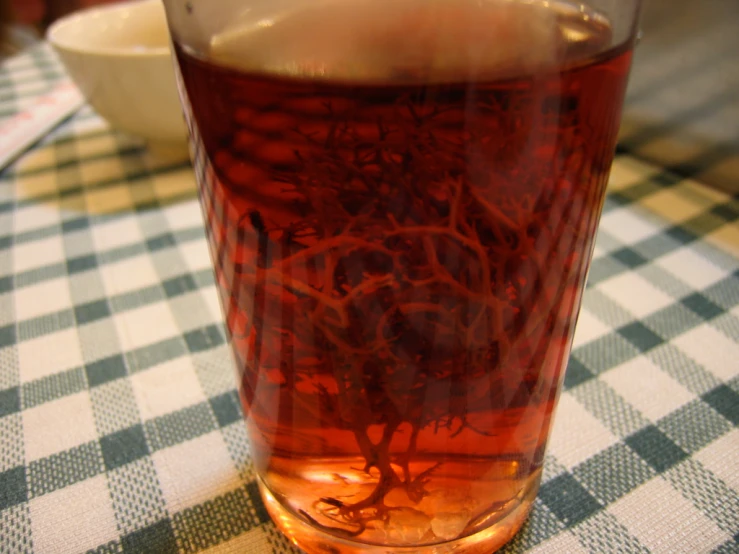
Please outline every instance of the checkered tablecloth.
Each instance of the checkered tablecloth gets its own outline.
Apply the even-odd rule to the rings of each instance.
[[[4,554],[231,552],[262,554],[297,552],[273,527],[258,497],[190,168],[154,159],[134,140],[112,132],[86,107],[0,175],[0,551]],[[544,481],[531,519],[505,553],[727,553],[739,551],[739,232],[739,200],[620,153],[616,159],[575,344],[546,461]],[[43,45],[0,66],[0,122],[64,76],[56,60]]]

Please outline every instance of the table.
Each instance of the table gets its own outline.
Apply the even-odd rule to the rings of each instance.
[[[297,552],[273,527],[259,499],[214,287],[193,179],[188,164],[154,160],[136,140],[111,132],[89,108],[84,108],[0,175],[0,552],[6,554],[243,552],[260,554]],[[739,199],[621,153],[615,162],[574,347],[547,456],[542,489],[529,522],[504,553],[738,552],[739,546],[739,244]],[[0,118],[6,119],[65,76],[56,59],[43,44],[0,67]]]
[[[620,141],[621,147],[635,155],[681,174],[689,173],[700,181],[735,194],[739,192],[739,59],[734,53],[739,51],[739,3],[734,0],[673,0],[669,2],[642,2],[641,28],[644,36],[636,48]]]

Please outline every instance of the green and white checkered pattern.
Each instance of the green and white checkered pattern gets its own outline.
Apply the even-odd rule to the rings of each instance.
[[[225,342],[191,168],[152,158],[135,140],[110,132],[89,107],[82,110],[0,175],[0,551],[4,554],[235,552],[262,554],[297,552],[270,523],[256,488],[228,348]],[[504,553],[738,552],[739,546],[739,231],[739,200],[620,154],[615,165],[577,335],[548,455],[544,483],[529,522]],[[64,76],[55,58],[42,46],[0,67],[0,122]]]

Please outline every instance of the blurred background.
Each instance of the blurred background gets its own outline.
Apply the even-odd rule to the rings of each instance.
[[[739,0],[643,0],[642,22],[643,38],[636,50],[627,96],[619,146],[623,151],[671,170],[675,173],[735,193],[739,193]]]
[[[121,0],[0,0],[0,56],[7,57],[30,46],[41,39],[46,28],[55,20],[74,11],[99,4],[112,3]]]

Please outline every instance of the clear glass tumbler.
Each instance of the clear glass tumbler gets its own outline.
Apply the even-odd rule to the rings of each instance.
[[[164,0],[174,45],[181,96],[191,135],[192,153],[216,279],[232,347],[259,487],[275,523],[308,553],[490,553],[510,539],[524,522],[539,487],[545,448],[575,326],[614,149],[635,36],[640,0]]]

